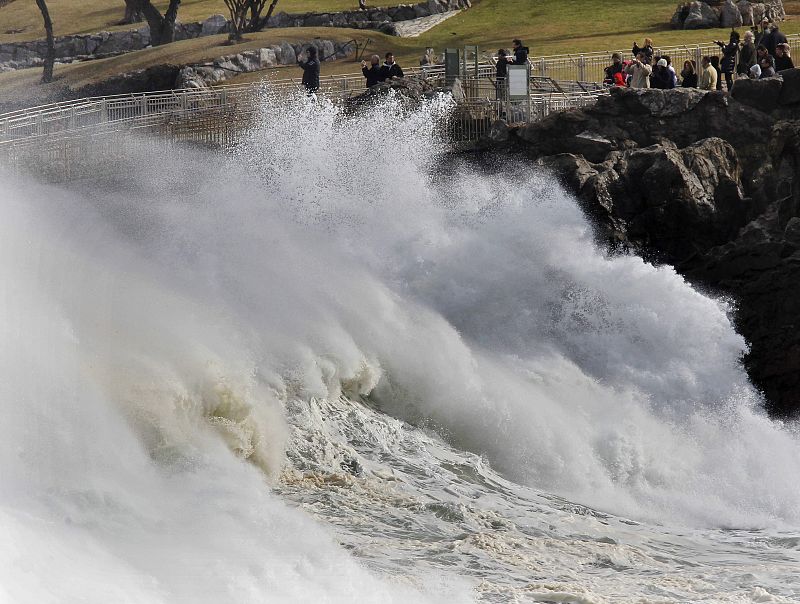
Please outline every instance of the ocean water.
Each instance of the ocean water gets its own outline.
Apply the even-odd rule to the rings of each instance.
[[[232,152],[154,150],[135,141],[123,157],[98,158],[95,177],[55,187],[30,178],[0,176],[0,413],[0,602],[800,602],[800,436],[797,425],[767,419],[740,363],[747,346],[730,322],[731,303],[697,292],[668,266],[654,266],[635,256],[610,256],[594,242],[591,225],[552,177],[511,159],[483,169],[446,161],[437,126],[449,109],[443,100],[411,113],[393,101],[352,118],[303,98],[281,113],[265,98],[263,119]]]

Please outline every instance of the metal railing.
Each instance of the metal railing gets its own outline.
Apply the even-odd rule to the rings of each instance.
[[[22,139],[39,139],[47,136],[115,123],[121,128],[128,128],[132,120],[158,116],[173,120],[190,117],[197,113],[224,108],[242,107],[244,111],[254,104],[260,91],[268,90],[275,95],[296,94],[300,86],[300,81],[289,78],[264,81],[250,84],[232,84],[206,89],[186,89],[88,98],[45,105],[0,115],[0,146]],[[603,86],[590,82],[559,82],[548,77],[531,76],[531,89],[534,97],[545,95],[551,97],[560,95],[566,99],[576,95],[601,92]],[[461,79],[465,102],[486,101],[500,97],[494,77],[494,65],[482,64],[475,74]],[[364,79],[361,74],[322,77],[319,95],[339,100],[364,91]],[[426,70],[408,69],[409,76],[423,74],[435,86],[444,86],[444,69],[438,66]]]
[[[604,70],[610,63],[610,57],[613,52],[619,52],[625,59],[632,56],[631,48],[623,50],[611,50],[599,52],[582,53],[548,56],[529,59],[533,75],[553,78],[558,81],[602,82],[604,77]],[[717,55],[721,52],[719,46],[710,42],[706,44],[654,47],[655,56],[668,55],[675,69],[679,72],[685,60],[693,60],[698,66],[703,56]],[[800,33],[786,36],[792,53],[800,53]]]

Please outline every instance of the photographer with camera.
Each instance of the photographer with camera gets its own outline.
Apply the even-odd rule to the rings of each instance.
[[[304,61],[298,56],[297,64],[303,69],[302,83],[309,94],[317,92],[320,87],[320,63],[317,57],[317,47],[310,46],[305,52],[307,59]]]
[[[733,84],[733,75],[736,65],[737,56],[739,52],[739,42],[740,38],[738,32],[731,31],[729,42],[726,44],[718,40],[712,41],[722,49],[723,55],[720,67],[720,72],[724,75],[727,89],[729,92],[732,88]]]
[[[651,38],[645,38],[643,43],[643,47],[639,47],[637,42],[635,40],[632,49],[632,54],[635,58],[641,53],[643,53],[643,57],[642,61],[648,65],[652,65],[654,54],[654,50]]]
[[[374,54],[371,58],[371,63],[369,67],[366,61],[362,60],[361,64],[362,68],[362,72],[367,81],[366,82],[366,87],[369,88],[383,81],[381,78],[380,59],[378,55]]]
[[[649,78],[652,72],[652,67],[645,62],[645,53],[640,51],[636,56],[632,63],[626,68],[627,73],[631,75],[630,86],[632,88],[650,88],[650,80]]]

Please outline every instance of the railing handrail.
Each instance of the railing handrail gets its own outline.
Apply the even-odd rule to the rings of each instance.
[[[610,59],[611,54],[615,53],[626,54],[631,54],[631,48],[626,49],[608,50],[599,51],[577,52],[533,57],[529,57],[529,62],[534,65],[543,60],[547,61],[571,59],[579,57],[593,58],[597,57]],[[694,49],[707,47],[716,49],[717,45],[712,42],[704,43],[684,44],[669,46],[654,46],[654,50],[656,54],[663,54],[669,51]],[[796,34],[786,34],[787,40],[800,42],[800,33]]]

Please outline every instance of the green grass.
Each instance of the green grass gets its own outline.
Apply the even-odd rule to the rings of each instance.
[[[171,44],[129,53],[111,58],[56,66],[52,84],[40,84],[41,69],[25,69],[0,74],[0,101],[12,102],[30,100],[32,105],[58,96],[64,88],[75,90],[104,80],[118,74],[131,72],[155,65],[168,64],[179,65],[201,63],[223,56],[278,43],[282,41],[297,42],[322,37],[340,42],[346,42],[355,38],[365,40],[368,36],[373,39],[375,48],[395,50],[393,44],[398,38],[377,33],[337,28],[287,28],[270,30],[248,35],[241,44],[227,45],[227,35],[210,36],[177,42]],[[354,61],[326,62],[323,74],[357,72],[360,68]],[[293,66],[276,69],[273,75],[281,77],[297,76],[298,68]],[[242,77],[257,79],[263,76],[261,72]]]
[[[216,36],[178,42],[109,59],[56,67],[57,80],[49,87],[52,93],[60,87],[78,88],[114,75],[154,65],[195,63],[282,40],[301,41],[321,37],[343,41],[372,39],[367,53],[393,51],[402,65],[416,65],[426,46],[431,46],[440,51],[445,48],[477,43],[486,51],[508,46],[514,37],[521,37],[536,56],[630,48],[634,40],[651,37],[657,46],[692,44],[727,37],[725,30],[674,31],[667,24],[675,7],[675,0],[652,0],[646,3],[610,0],[474,0],[474,6],[417,38],[407,39],[387,36],[371,31],[330,28],[278,29],[247,35],[244,44],[225,47],[226,36]],[[56,33],[100,31],[121,17],[123,0],[50,0]],[[42,37],[40,17],[32,0],[17,0],[0,8],[0,30],[25,29],[20,33],[0,38],[30,39]],[[38,84],[39,69],[0,74],[0,90],[5,98],[48,95],[47,87]],[[279,0],[278,9],[287,11],[338,10],[357,6],[357,0]],[[184,0],[178,16],[185,21],[200,20],[211,14],[224,12],[223,0]],[[785,5],[789,18],[781,27],[787,33],[800,33],[800,0],[789,0]],[[351,60],[324,64],[323,74],[354,73],[359,69]],[[287,75],[297,71],[293,66],[279,69]],[[248,80],[260,77],[250,74]]]
[[[677,2],[673,0],[651,0],[647,3],[613,0],[476,0],[473,8],[449,20],[418,38],[398,41],[397,47],[416,58],[426,46],[441,48],[466,44],[478,44],[487,50],[508,47],[512,38],[521,37],[536,55],[607,50],[630,47],[634,39],[640,40],[645,36],[652,37],[658,46],[695,43],[722,36],[722,31],[672,31],[668,24]],[[49,4],[57,35],[92,32],[130,27],[113,25],[123,16],[124,0],[50,0]],[[41,18],[33,0],[18,0],[0,8],[0,42],[35,39],[43,37]],[[291,12],[344,10],[357,8],[358,0],[280,0],[277,10]],[[183,0],[178,19],[187,22],[201,20],[212,14],[226,12],[223,0]],[[800,0],[791,0],[784,3],[790,18],[783,26],[785,33],[800,33]],[[380,4],[398,4],[400,0],[381,0]],[[163,10],[168,0],[161,0],[155,3]],[[2,33],[21,29],[18,33]]]
[[[115,25],[124,15],[124,0],[49,0],[48,5],[54,25],[56,35],[97,32],[102,30],[111,31],[121,29],[131,29],[130,25],[122,26]],[[17,0],[5,6],[0,6],[0,43],[31,40],[44,37],[41,14],[33,0]],[[280,0],[275,11],[298,12],[353,10],[358,8],[358,0]],[[228,14],[223,0],[183,0],[178,13],[178,21],[189,22],[200,21],[213,14]],[[153,3],[163,12],[168,4],[168,0],[157,0]],[[22,30],[15,33],[5,33],[13,30]]]

